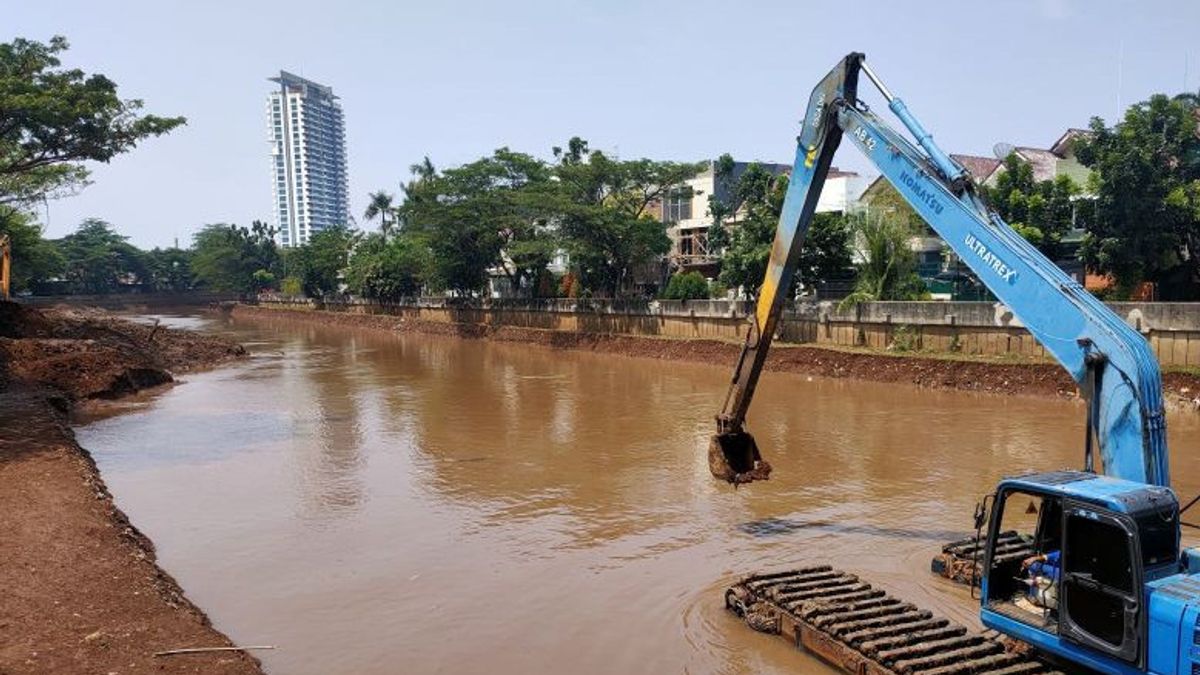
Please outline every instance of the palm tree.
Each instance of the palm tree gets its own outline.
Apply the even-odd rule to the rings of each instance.
[[[380,229],[385,239],[388,235],[394,222],[393,195],[382,190],[369,194],[369,203],[364,213],[364,219],[371,221],[378,217],[380,220]]]
[[[433,178],[436,174],[436,169],[427,154],[422,162],[410,165],[410,172],[419,179],[427,180]]]
[[[429,157],[425,156],[422,162],[413,164],[409,167],[412,177],[407,182],[399,185],[404,197],[403,203],[396,210],[395,215],[398,222],[412,217],[413,213],[419,210],[422,202],[422,188],[428,186],[437,176],[437,171]]]
[[[914,230],[904,219],[862,213],[854,218],[852,233],[858,259],[856,284],[853,292],[839,303],[840,310],[865,301],[896,300],[915,300],[924,298],[928,293],[923,282],[917,274],[917,262],[915,254],[909,246]]]

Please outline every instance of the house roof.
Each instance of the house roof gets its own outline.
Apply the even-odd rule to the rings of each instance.
[[[1070,128],[1051,145],[1049,150],[1057,156],[1065,158],[1067,152],[1070,148],[1071,143],[1077,138],[1083,136],[1091,136],[1092,132],[1086,129]]]
[[[1026,147],[1018,147],[1015,151],[1017,155],[1030,164],[1033,171],[1033,177],[1036,182],[1054,179],[1057,174],[1057,165],[1061,157],[1050,150]]]
[[[998,159],[987,157],[962,154],[951,154],[950,157],[966,168],[972,175],[976,181],[981,181],[991,174],[994,169],[1002,162]]]

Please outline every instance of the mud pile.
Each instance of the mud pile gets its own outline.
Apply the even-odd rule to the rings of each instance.
[[[77,444],[66,418],[73,404],[90,399],[110,398],[173,380],[172,374],[236,358],[246,353],[242,347],[210,336],[140,325],[92,310],[61,309],[42,311],[0,301],[0,514],[0,621],[0,673],[211,673],[237,675],[261,673],[255,658],[237,651],[156,657],[153,652],[183,647],[232,646],[228,638],[212,627],[204,613],[189,602],[174,579],[156,565],[154,547],[115,505],[89,454]]]
[[[97,310],[79,309],[38,310],[13,303],[0,303],[0,383],[9,381],[48,386],[74,400],[113,398],[173,381],[172,372],[183,372],[198,367],[209,366],[246,355],[243,347],[212,336],[131,322]]]

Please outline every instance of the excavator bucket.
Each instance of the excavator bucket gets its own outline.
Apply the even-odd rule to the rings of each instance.
[[[712,435],[709,450],[709,465],[712,476],[735,485],[761,480],[767,480],[771,471],[769,463],[763,461],[760,451],[752,435],[744,430]]]

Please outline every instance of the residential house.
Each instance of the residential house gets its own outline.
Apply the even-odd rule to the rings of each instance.
[[[1031,165],[1035,181],[1051,180],[1060,175],[1066,175],[1082,187],[1086,185],[1090,171],[1077,160],[1074,149],[1075,140],[1091,133],[1085,130],[1072,128],[1068,130],[1047,149],[1042,149],[1023,146],[1012,147],[1012,152]],[[978,182],[985,185],[994,186],[998,177],[1004,170],[1003,161],[993,160],[997,163],[987,174],[972,172]]]
[[[1067,175],[1078,184],[1082,186],[1086,184],[1089,170],[1077,161],[1074,150],[1074,140],[1089,132],[1079,129],[1068,129],[1048,149],[998,144],[996,155],[1011,152],[1030,164],[1035,181],[1051,180],[1060,175]],[[943,253],[945,247],[941,239],[930,229],[912,238],[911,246],[918,256],[919,272],[923,278],[935,277],[951,261]],[[1002,159],[962,154],[951,154],[952,158],[967,169],[976,183],[990,187],[995,186],[999,177],[1005,170]],[[883,177],[878,177],[863,193],[861,201],[869,211],[872,203],[889,185]],[[1061,261],[1061,265],[1070,272],[1080,274],[1079,265],[1070,261]],[[1081,232],[1075,232],[1070,239],[1079,239]]]
[[[932,277],[942,271],[945,262],[943,252],[944,246],[940,237],[930,228],[926,227],[925,231],[913,237],[910,244],[918,259],[918,273],[923,277]],[[991,176],[1002,162],[998,159],[964,154],[951,154],[951,158],[968,170],[976,182],[982,182],[984,178]],[[864,209],[871,210],[871,206],[880,195],[891,188],[890,184],[882,175],[871,182],[861,196],[860,203]]]
[[[709,278],[714,278],[719,268],[720,251],[711,250],[708,244],[708,231],[714,220],[709,212],[709,198],[713,197],[733,208],[734,213],[724,220],[726,227],[735,227],[741,215],[734,189],[743,174],[751,166],[752,162],[735,162],[729,176],[717,178],[715,162],[710,162],[704,171],[678,188],[669,192],[655,212],[667,224],[672,247],[667,260],[670,271],[699,271]],[[817,212],[844,212],[853,209],[866,186],[866,180],[855,172],[845,171],[832,167],[817,206]],[[758,162],[760,166],[775,175],[789,174],[792,166],[788,164]]]

